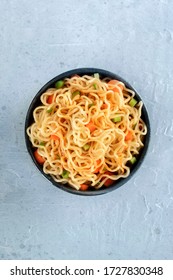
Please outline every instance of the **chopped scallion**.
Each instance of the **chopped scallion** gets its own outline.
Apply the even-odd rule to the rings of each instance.
[[[69,177],[69,171],[65,170],[63,170],[62,175],[63,178],[66,179]]]
[[[113,118],[112,121],[116,123],[116,122],[120,122],[121,120],[121,116],[117,116]]]
[[[100,77],[98,73],[95,73],[94,76],[94,78],[99,79]]]
[[[53,110],[53,108],[51,108],[46,111],[49,113],[51,113]]]
[[[62,80],[60,80],[55,83],[55,87],[58,89],[62,88],[64,85],[64,81]]]
[[[85,151],[89,150],[90,146],[89,144],[85,144],[83,147],[83,148]]]
[[[72,95],[72,100],[76,95],[80,95],[80,91],[76,90],[78,91],[73,92]]]
[[[137,100],[133,98],[132,98],[129,103],[130,106],[133,107],[137,104]]]
[[[95,84],[93,84],[94,89],[97,89],[97,85]]]
[[[94,103],[92,103],[87,106],[90,108],[95,105],[94,104]]]
[[[42,143],[41,141],[39,145],[41,146],[45,146],[45,142],[42,141]]]
[[[133,164],[137,161],[136,157],[133,156],[130,160],[130,163]]]

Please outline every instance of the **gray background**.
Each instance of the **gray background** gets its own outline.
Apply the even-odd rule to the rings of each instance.
[[[173,1],[165,0],[136,0],[118,1],[99,0],[93,1],[63,0],[57,1],[0,0],[1,15],[0,20],[0,259],[173,259],[173,189],[172,185],[173,171],[172,165],[173,147],[173,122],[172,117],[173,95],[173,19],[172,15]],[[128,80],[139,92],[147,107],[151,122],[152,135],[149,152],[141,168],[133,178],[125,185],[119,189],[106,195],[95,197],[86,197],[76,196],[62,191],[54,187],[41,175],[33,164],[26,150],[24,138],[24,125],[26,113],[31,100],[40,88],[49,80],[60,73],[71,69],[85,66],[102,68],[116,73]]]

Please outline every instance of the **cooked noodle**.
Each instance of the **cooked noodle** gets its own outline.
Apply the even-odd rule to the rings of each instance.
[[[81,77],[76,75],[70,78],[66,78],[62,87],[58,89],[53,87],[49,89],[41,95],[41,105],[35,108],[33,112],[34,121],[32,125],[27,129],[27,133],[34,148],[37,148],[38,154],[44,158],[43,169],[44,173],[51,175],[56,182],[67,183],[76,189],[79,190],[83,184],[87,184],[91,188],[101,188],[108,179],[116,180],[127,177],[130,173],[131,164],[129,164],[131,159],[139,154],[140,150],[143,146],[143,140],[144,136],[147,132],[147,128],[143,120],[141,119],[142,101],[138,102],[135,106],[130,106],[130,101],[135,95],[134,91],[127,88],[122,82],[116,81],[116,84],[111,84],[108,78],[101,80],[97,75],[93,76],[85,75]],[[90,125],[94,125],[94,130],[90,129]],[[130,132],[130,139],[127,138]],[[66,177],[61,175],[66,173]]]

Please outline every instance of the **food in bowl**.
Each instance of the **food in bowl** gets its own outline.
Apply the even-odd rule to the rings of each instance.
[[[122,81],[113,79],[107,77],[102,79],[98,73],[91,75],[74,75],[55,82],[54,86],[46,90],[40,97],[40,105],[35,108],[33,112],[33,122],[27,129],[27,134],[32,144],[34,156],[38,164],[42,165],[43,172],[51,176],[55,182],[68,185],[70,187],[80,191],[97,190],[103,188],[108,188],[118,180],[129,176],[132,166],[137,165],[139,153],[144,146],[144,139],[147,132],[147,127],[142,117],[142,110],[143,102],[135,98],[135,92],[127,87]]]

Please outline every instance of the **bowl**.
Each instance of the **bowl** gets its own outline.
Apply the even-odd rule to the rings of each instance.
[[[145,123],[148,131],[144,139],[144,146],[141,151],[138,157],[138,161],[131,167],[130,175],[126,178],[121,178],[114,183],[108,187],[103,187],[99,189],[93,190],[82,191],[71,188],[68,184],[63,184],[55,182],[51,176],[43,172],[42,166],[39,165],[35,159],[33,153],[33,148],[28,136],[26,130],[33,122],[33,111],[36,107],[40,105],[40,97],[45,91],[51,87],[54,87],[55,82],[59,80],[63,80],[64,78],[68,78],[76,74],[80,75],[92,75],[95,73],[99,73],[100,77],[103,78],[107,77],[121,81],[126,85],[126,87],[134,91],[135,93],[135,99],[138,101],[142,100],[137,92],[127,81],[116,74],[110,72],[102,69],[92,68],[81,68],[75,69],[60,74],[45,84],[38,92],[33,99],[31,103],[27,112],[25,123],[25,136],[26,146],[29,153],[34,163],[39,170],[52,184],[60,189],[73,194],[89,196],[95,195],[99,195],[104,194],[117,189],[127,183],[137,171],[141,165],[147,152],[150,138],[150,124],[148,114],[145,106],[143,103],[142,113],[141,117]]]

